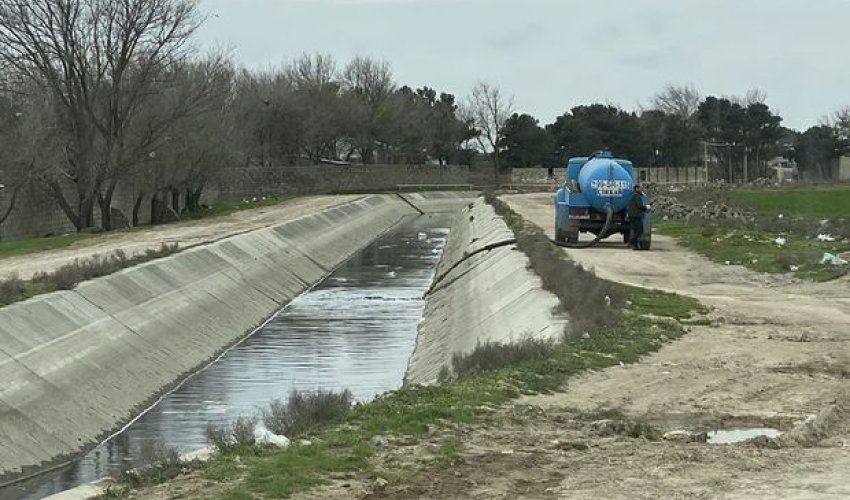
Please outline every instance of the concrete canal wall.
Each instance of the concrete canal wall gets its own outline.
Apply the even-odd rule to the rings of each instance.
[[[395,195],[369,196],[276,226],[229,238],[78,285],[74,290],[47,294],[0,310],[0,477],[11,477],[32,471],[94,445],[123,422],[133,418],[142,407],[266,320],[287,302],[316,283],[359,250],[406,217],[420,215],[414,207]]]
[[[541,338],[557,338],[562,334],[566,320],[551,313],[560,304],[556,296],[542,289],[540,280],[528,267],[528,258],[512,244],[479,253],[473,253],[489,245],[511,240],[515,237],[505,223],[483,199],[478,199],[470,207],[466,205],[455,221],[435,277],[437,281],[427,297],[423,320],[419,327],[416,347],[408,365],[405,380],[406,384],[422,384],[434,382],[443,366],[451,367],[452,355],[472,352],[479,343],[508,343],[530,336]]]

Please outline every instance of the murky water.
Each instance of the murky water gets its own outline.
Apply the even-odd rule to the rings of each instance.
[[[263,328],[164,399],[125,431],[66,468],[0,491],[0,499],[41,498],[117,472],[127,463],[137,459],[142,450],[157,442],[188,452],[207,446],[204,431],[208,423],[229,423],[241,415],[252,415],[274,398],[284,398],[293,390],[350,390],[356,399],[364,400],[400,386],[408,359],[415,345],[415,335],[424,305],[421,297],[430,284],[448,234],[449,216],[424,216],[377,240],[314,289],[294,300]]]
[[[776,429],[770,428],[743,428],[741,429],[731,429],[719,430],[708,432],[707,442],[710,444],[729,444],[740,443],[758,437],[763,436],[773,438],[780,436],[782,432]]]

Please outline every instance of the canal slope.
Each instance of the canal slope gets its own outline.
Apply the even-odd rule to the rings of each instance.
[[[558,339],[562,335],[567,319],[552,312],[559,306],[558,297],[542,288],[540,278],[530,270],[528,257],[516,248],[513,232],[482,197],[464,208],[461,214],[456,217],[433,283],[427,296],[423,320],[419,327],[416,347],[408,365],[404,381],[408,384],[426,384],[435,382],[443,369],[451,370],[452,356],[468,354],[480,344],[493,343],[511,343],[529,337],[541,339]]]

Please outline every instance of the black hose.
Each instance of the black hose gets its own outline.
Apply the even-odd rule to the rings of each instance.
[[[437,285],[441,283],[452,271],[465,261],[475,255],[508,245],[516,244],[517,240],[514,238],[489,244],[474,251],[473,252],[464,254],[462,258],[456,262],[448,269],[439,276],[434,279],[430,288],[425,293],[422,297],[426,297],[432,293],[437,289]]]
[[[598,244],[600,240],[609,236],[610,227],[613,221],[614,210],[610,204],[605,204],[606,218],[605,223],[602,229],[592,241],[581,243],[576,243],[560,242],[554,239],[550,239],[551,242],[557,246],[569,248],[589,248]]]

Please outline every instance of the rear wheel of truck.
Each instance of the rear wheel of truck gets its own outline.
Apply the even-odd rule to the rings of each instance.
[[[651,246],[651,234],[646,234],[643,238],[638,241],[638,249],[641,250],[650,250]]]

